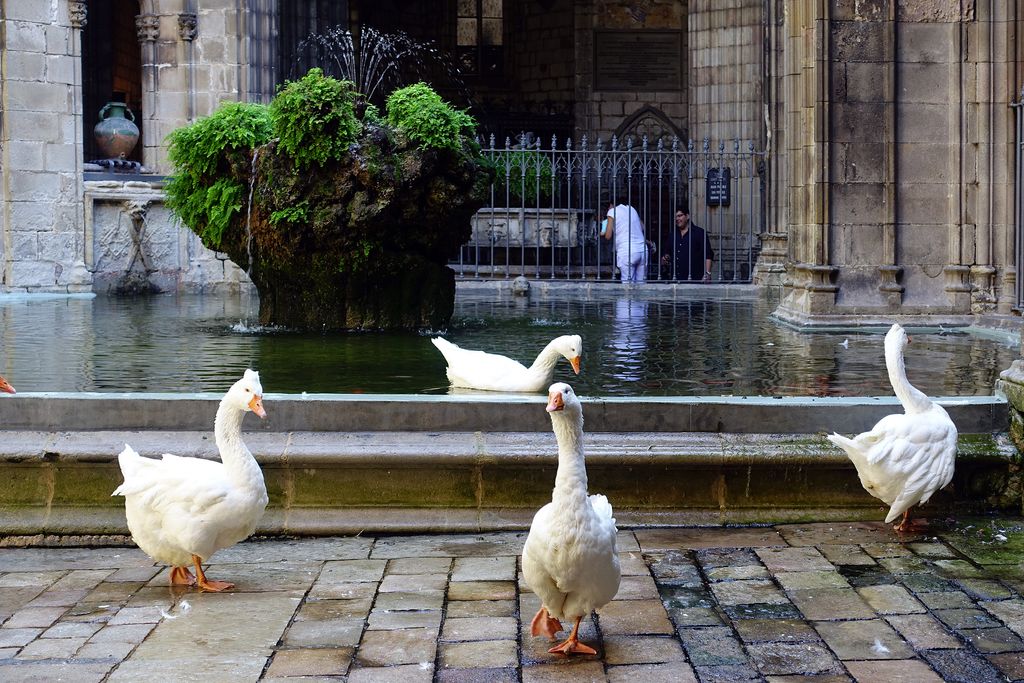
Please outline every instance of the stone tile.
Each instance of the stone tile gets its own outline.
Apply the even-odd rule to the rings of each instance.
[[[436,590],[443,591],[449,579],[446,574],[406,574],[404,575],[389,575],[384,578],[378,589],[381,593],[396,592],[409,592],[427,590]]]
[[[697,683],[697,679],[691,666],[683,661],[654,664],[642,664],[618,666],[609,666],[607,672],[607,683]]]
[[[387,563],[383,560],[373,560],[361,559],[359,560],[342,560],[325,562],[317,580],[318,584],[337,583],[351,583],[374,582],[380,581],[383,576]]]
[[[867,566],[876,565],[876,561],[862,549],[859,545],[847,544],[840,544],[836,545],[826,544],[818,547],[819,552],[833,565]]]
[[[65,575],[67,571],[30,571],[28,572],[11,572],[0,574],[0,588],[37,587],[41,589],[50,587]],[[5,561],[5,570],[7,565]]]
[[[103,626],[99,623],[75,622],[58,622],[52,626],[41,634],[41,638],[89,638]]]
[[[917,650],[932,649],[953,649],[962,647],[959,640],[948,631],[938,620],[927,614],[889,616],[885,620],[894,628]]]
[[[615,600],[598,610],[599,619],[602,633],[607,636],[616,635],[668,635],[673,633],[674,629],[661,602],[657,600],[631,600],[627,601]]]
[[[879,660],[877,661],[856,661],[846,662],[846,666],[850,673],[858,683],[942,683],[942,679],[934,673],[930,667],[918,660],[903,660],[889,661]]]
[[[962,650],[925,650],[920,653],[923,659],[929,663],[944,681],[970,681],[970,683],[1005,683],[1005,679],[1000,674],[987,660],[978,655]]]
[[[386,574],[419,574],[423,573],[432,574],[440,573],[447,574],[450,570],[453,558],[447,557],[411,557],[409,558],[400,558],[388,560],[386,568]]]
[[[516,619],[510,617],[484,617],[452,618],[445,618],[444,626],[441,632],[441,640],[449,641],[515,640],[518,626]]]
[[[988,661],[1009,680],[1019,680],[1024,679],[1024,658],[1018,653],[1005,653],[1003,654],[993,654],[987,656]]]
[[[724,625],[724,621],[718,610],[712,608],[692,607],[685,608],[669,608],[668,611],[671,621],[675,624],[677,628],[687,627],[708,626],[715,626]]]
[[[759,528],[738,528],[734,529],[712,528],[672,528],[668,529],[639,529],[634,532],[643,552],[651,552],[687,549],[712,548],[742,548],[787,545],[781,536],[773,529]]]
[[[921,572],[907,574],[900,576],[901,583],[916,594],[931,592],[950,592],[958,589],[958,586],[952,582],[935,575]]]
[[[422,591],[420,592],[396,592],[379,594],[374,604],[374,609],[389,610],[440,610],[444,603],[444,591]]]
[[[22,647],[30,642],[40,635],[44,630],[40,628],[0,628],[0,647]]]
[[[782,604],[773,604],[755,603],[723,606],[722,609],[731,620],[755,619],[801,619],[802,615],[795,605],[789,602]]]
[[[632,530],[625,529],[621,529],[617,531],[616,540],[616,545],[618,552],[640,552],[641,549],[637,540],[635,534]]]
[[[992,619],[990,615],[983,611],[978,609],[953,609],[951,610],[936,610],[932,612],[938,619],[948,626],[953,629],[990,628],[1001,626],[999,623]]]
[[[347,679],[347,683],[432,683],[433,679],[434,667],[429,661],[422,664],[351,669]]]
[[[1024,641],[1004,626],[999,628],[977,629],[966,629],[959,632],[974,648],[983,653],[1024,652]]]
[[[526,538],[526,532],[495,532],[478,534],[455,534],[379,537],[373,545],[371,557],[387,559],[402,558],[519,556]]]
[[[650,571],[641,553],[637,552],[631,552],[627,553],[619,552],[620,568],[622,577],[631,576],[650,576]]]
[[[921,556],[936,559],[951,559],[956,558],[956,554],[951,548],[940,542],[911,542],[905,546],[915,553]]]
[[[794,675],[768,676],[763,679],[769,683],[849,683],[853,680],[848,676],[841,674],[823,674],[814,676]]]
[[[143,641],[156,625],[152,623],[143,623],[141,624],[133,624],[112,626],[108,625],[96,632],[89,641],[94,643],[103,642],[118,642],[133,643],[137,644]]]
[[[622,576],[620,583],[620,587],[614,599],[623,600],[655,599],[659,597],[658,589],[653,579],[649,576]]]
[[[912,556],[913,553],[901,543],[891,542],[874,542],[861,544],[862,548],[871,556],[877,559],[885,558],[904,557]]]
[[[1018,598],[1010,600],[987,602],[980,604],[984,609],[1020,636],[1024,637],[1024,599]]]
[[[876,619],[869,620],[838,622],[815,622],[814,627],[833,651],[843,660],[856,659],[906,659],[914,656],[914,652],[886,622]]]
[[[607,665],[641,664],[648,664],[668,662],[685,661],[686,657],[681,645],[675,638],[664,636],[609,636],[604,639],[604,648],[603,659]]]
[[[815,547],[786,547],[782,548],[760,548],[755,551],[768,569],[772,572],[799,572],[833,570],[833,566],[821,554]]]
[[[515,600],[482,600],[480,601],[464,601],[448,602],[445,614],[450,618],[477,617],[498,617],[515,616]]]
[[[698,607],[710,608],[716,605],[715,599],[704,586],[694,588],[678,586],[660,586],[660,595],[666,607],[671,608]]]
[[[883,615],[921,613],[925,612],[924,606],[919,602],[903,587],[895,585],[881,585],[864,587],[856,589],[859,595],[878,613]]]
[[[696,550],[695,557],[698,563],[707,570],[716,568],[749,566],[760,567],[762,563],[753,549],[740,547],[713,547]]]
[[[749,566],[729,567],[714,567],[707,569],[707,575],[709,579],[714,582],[753,579],[767,579],[771,576],[764,567],[759,565],[747,565]]]
[[[58,607],[56,606],[69,607],[74,605],[83,599],[88,592],[88,589],[75,589],[77,590],[54,591],[46,591],[24,606],[28,608],[45,607]]]
[[[726,605],[733,605],[753,603],[781,604],[788,603],[789,599],[769,580],[744,580],[740,581],[723,582],[714,584],[710,587],[719,603]]]
[[[352,656],[352,648],[329,648],[278,650],[274,655],[270,665],[266,672],[265,677],[326,676],[341,676],[347,672]]]
[[[316,582],[310,590],[308,596],[312,600],[346,600],[353,601],[358,600],[371,601],[375,595],[378,584],[373,582],[357,583],[324,583]]]
[[[598,661],[575,658],[561,663],[548,663],[529,666],[524,666],[522,670],[522,683],[605,683],[606,679],[603,664]]]
[[[208,681],[255,680],[260,676],[269,656],[293,616],[304,593],[300,591],[272,591],[250,592],[239,591],[227,593],[192,593],[190,599],[192,607],[187,616],[161,622],[135,650],[111,675],[109,683],[134,682],[142,680],[172,680],[180,675],[183,643],[187,645],[189,659],[203,663],[203,675]],[[110,626],[103,630],[144,628],[152,625]],[[263,578],[267,585],[274,585],[271,578]]]
[[[439,666],[443,668],[503,668],[516,666],[518,649],[516,639],[508,640],[491,640],[467,642],[441,643],[439,650]]]
[[[747,646],[754,665],[765,675],[841,673],[842,669],[839,663],[828,649],[821,644],[815,643],[758,643]]]
[[[11,683],[32,682],[71,681],[78,683],[98,683],[106,679],[107,674],[116,662],[71,660],[21,661],[8,659],[0,661],[0,679]]]
[[[747,681],[763,681],[764,679],[755,669],[745,663],[740,665],[728,665],[694,666],[695,671],[701,683],[735,683]]]
[[[9,659],[15,656],[20,650],[20,648],[9,647],[11,648],[0,648],[0,659]]]
[[[850,585],[843,576],[836,571],[830,570],[818,570],[820,571],[792,572],[777,572],[774,577],[786,591],[809,589],[840,588],[850,588]]]
[[[976,579],[967,578],[956,580],[967,594],[981,601],[1003,600],[1013,597],[1013,593],[1008,588],[998,581],[987,579]]]
[[[296,620],[320,620],[336,618],[349,618],[364,617],[370,611],[372,604],[372,597],[356,599],[318,599],[312,598],[312,591],[295,616]]]
[[[818,634],[810,625],[803,621],[792,619],[747,619],[734,621],[733,625],[742,640],[747,643],[776,642],[784,643],[786,642],[795,643],[814,642],[819,640]]]
[[[791,591],[790,598],[807,620],[817,621],[841,619],[867,619],[875,616],[874,612],[860,597],[853,589],[814,589]]]
[[[84,602],[116,604],[121,605],[125,603],[135,592],[144,586],[144,582],[110,582],[104,581],[96,586],[83,600]]]
[[[984,572],[979,568],[967,561],[956,559],[941,559],[933,562],[937,569],[945,576],[958,579],[967,578],[984,578]]]
[[[118,610],[116,614],[108,621],[108,625],[118,625],[144,623],[157,623],[163,619],[162,613],[167,612],[161,606],[150,606],[148,607],[124,607]]]
[[[519,683],[520,678],[516,669],[512,668],[477,668],[463,669],[453,668],[439,670],[437,679],[439,683]]]
[[[451,578],[452,582],[489,581],[505,581],[516,580],[516,556],[507,556],[505,557],[463,557],[455,560]]]
[[[791,546],[817,546],[830,544],[851,545],[883,544],[897,540],[897,536],[889,525],[879,522],[825,522],[817,523],[781,525],[777,527],[778,531]]]
[[[105,582],[116,582],[147,583],[153,579],[163,568],[156,566],[140,566],[138,567],[125,567],[117,570],[104,579]]]
[[[77,659],[104,659],[111,660],[116,663],[124,659],[137,647],[137,643],[130,643],[110,641],[109,642],[87,643],[77,652]]]
[[[391,631],[367,631],[363,636],[356,657],[360,667],[384,667],[399,664],[417,664],[421,662],[433,662],[437,648],[436,641],[437,632],[432,629],[408,629]]]
[[[930,571],[932,569],[927,561],[915,556],[896,557],[882,558],[878,560],[879,564],[892,574],[899,575],[918,573]]]
[[[25,646],[17,656],[18,659],[66,659],[72,657],[86,642],[86,637],[75,637],[73,638],[37,639]]]
[[[877,565],[841,565],[836,568],[851,587],[859,587],[881,585],[889,585],[897,583],[897,577],[881,566]]]
[[[305,648],[354,646],[358,644],[363,631],[364,621],[360,618],[352,619],[338,619],[294,621],[286,630],[282,639],[282,643],[289,648]]]
[[[51,586],[51,590],[63,590],[92,589],[115,571],[112,569],[76,569],[69,572]]]
[[[442,614],[439,610],[421,611],[402,611],[374,610],[368,617],[368,630],[390,630],[412,628],[427,628],[437,631],[440,627]]]
[[[703,586],[703,581],[695,562],[682,552],[669,552],[662,554],[649,555],[651,572],[661,586],[678,586],[695,588]]]
[[[516,592],[515,583],[511,581],[481,581],[459,582],[452,581],[448,586],[448,601],[471,600],[510,600],[515,598]]]
[[[747,660],[740,643],[732,634],[731,628],[723,627],[680,629],[678,633],[690,662],[695,666],[709,666],[731,664],[745,664]]]
[[[920,601],[929,609],[955,609],[974,608],[974,603],[968,595],[960,591],[953,591],[951,592],[938,592],[922,593],[917,596]]]
[[[4,624],[4,628],[10,629],[25,628],[48,628],[68,610],[64,607],[42,607],[38,608],[24,608],[14,613]]]

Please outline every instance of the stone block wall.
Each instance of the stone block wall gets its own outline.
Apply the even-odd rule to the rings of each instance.
[[[714,141],[739,139],[743,141],[753,140],[760,146],[763,137],[762,92],[762,68],[764,3],[760,0],[689,0],[687,13],[689,44],[690,77],[688,111],[690,136],[697,140],[707,137]]]
[[[82,223],[78,210],[81,200],[81,163],[79,153],[81,136],[80,93],[75,87],[79,46],[72,25],[71,5],[65,2],[40,2],[33,0],[5,0],[2,20],[4,40],[0,45],[0,59],[6,66],[0,88],[3,112],[0,134],[0,166],[3,172],[0,200],[0,290],[88,291],[90,278],[81,263]]]

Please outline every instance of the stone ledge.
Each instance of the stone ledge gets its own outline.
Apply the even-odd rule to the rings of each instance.
[[[263,468],[271,503],[259,533],[296,534],[516,529],[526,528],[534,512],[549,499],[556,466],[554,437],[549,433],[481,433],[368,432],[341,434],[299,432],[245,435]],[[765,434],[593,433],[586,436],[590,489],[608,495],[622,524],[719,524],[834,519],[877,519],[884,507],[864,492],[847,458],[821,436]],[[170,449],[181,455],[215,458],[216,448],[207,432],[6,432],[0,450],[0,534],[125,534],[122,500],[109,495],[122,479],[115,460],[126,439],[142,454],[151,456]],[[962,435],[956,476],[950,489],[938,493],[929,507],[932,514],[1020,507],[1019,479],[1014,476],[1019,456],[1005,435]]]

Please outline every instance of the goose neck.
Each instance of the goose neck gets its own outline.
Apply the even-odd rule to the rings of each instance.
[[[553,501],[558,505],[574,507],[586,504],[588,481],[582,444],[582,415],[577,421],[563,414],[552,417],[552,422],[558,445],[558,467],[553,495]]]
[[[232,480],[239,484],[251,484],[256,477],[262,482],[262,474],[258,465],[242,439],[241,426],[245,412],[229,404],[226,400],[222,400],[218,409],[214,425],[215,440],[223,464]]]
[[[552,341],[540,352],[533,363],[530,368],[531,371],[543,374],[548,373],[552,373],[561,355],[555,348],[555,342]]]
[[[919,413],[928,410],[931,405],[930,399],[922,392],[912,386],[906,376],[905,361],[902,348],[886,349],[886,362],[889,378],[895,394],[907,413]]]

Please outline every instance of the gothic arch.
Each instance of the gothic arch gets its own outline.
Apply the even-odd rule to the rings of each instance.
[[[651,105],[645,105],[625,119],[614,132],[621,143],[629,137],[633,138],[634,145],[640,145],[645,135],[650,146],[655,146],[660,139],[667,146],[671,146],[673,138],[678,138],[681,144],[685,145],[687,133],[674,124],[661,110]]]

